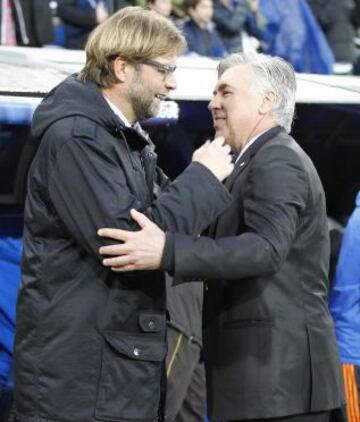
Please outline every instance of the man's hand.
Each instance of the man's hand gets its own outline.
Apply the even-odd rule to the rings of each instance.
[[[219,137],[214,139],[212,142],[208,141],[193,153],[192,161],[196,161],[207,167],[221,182],[232,173],[234,166],[231,161],[230,147],[224,143],[225,141],[223,137]]]
[[[104,228],[98,230],[97,235],[124,242],[119,244],[100,247],[99,254],[112,257],[103,259],[103,263],[106,267],[110,267],[114,271],[124,272],[138,270],[152,270],[159,269],[165,244],[165,234],[157,225],[152,222],[143,214],[132,209],[130,213],[134,221],[136,221],[142,230],[136,232],[117,229]]]

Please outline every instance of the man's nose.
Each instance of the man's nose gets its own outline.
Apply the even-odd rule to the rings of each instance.
[[[208,108],[210,111],[214,109],[219,108],[219,102],[215,96],[214,96],[210,102],[209,101]]]
[[[177,87],[177,83],[176,78],[174,73],[171,73],[166,77],[165,82],[167,89],[171,90],[175,90]]]

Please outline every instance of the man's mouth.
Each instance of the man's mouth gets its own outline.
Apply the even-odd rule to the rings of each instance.
[[[214,115],[213,120],[214,124],[218,124],[225,121],[225,117],[215,116]]]
[[[160,99],[158,100],[162,101],[166,100],[167,96],[167,94],[163,94],[157,93],[159,94],[155,94],[155,98]]]

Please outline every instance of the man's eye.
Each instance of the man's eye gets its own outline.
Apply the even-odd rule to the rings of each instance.
[[[233,93],[229,91],[224,91],[223,93],[223,97],[224,95],[226,97],[231,95]]]

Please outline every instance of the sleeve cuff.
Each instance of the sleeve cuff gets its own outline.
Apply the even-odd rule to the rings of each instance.
[[[229,204],[232,202],[233,198],[231,194],[224,184],[220,181],[218,179],[207,167],[199,162],[192,161],[184,172],[191,169],[195,170],[199,178],[204,178],[208,182],[210,179],[211,183],[210,185],[207,183],[208,188],[213,190],[213,193],[217,195],[221,195],[222,199],[225,200]]]
[[[167,272],[171,275],[174,273],[174,266],[175,262],[174,251],[174,236],[171,232],[166,232],[166,238],[165,245],[162,258],[160,265],[161,269]]]

